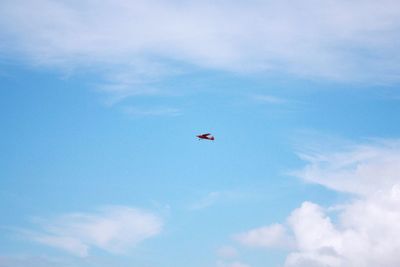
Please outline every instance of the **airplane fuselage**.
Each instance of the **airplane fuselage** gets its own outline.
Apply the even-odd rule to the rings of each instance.
[[[212,136],[206,135],[208,136],[202,135],[198,135],[196,136],[200,139],[206,140],[210,140],[213,141],[214,139],[214,137]]]

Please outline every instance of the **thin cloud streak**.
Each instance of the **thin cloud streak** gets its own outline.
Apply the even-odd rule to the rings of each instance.
[[[175,67],[181,64],[208,69],[243,73],[254,72],[282,72],[301,77],[346,81],[392,82],[399,80],[400,57],[396,56],[400,31],[400,4],[393,0],[375,1],[371,0],[337,1],[256,1],[217,1],[186,2],[155,0],[146,1],[108,0],[98,1],[86,0],[77,2],[40,0],[33,1],[17,0],[7,0],[0,3],[0,34],[6,42],[3,47],[9,56],[27,60],[36,65],[95,69],[108,72],[112,69],[124,69],[136,80],[153,81],[166,75],[176,75],[176,71],[184,72],[183,68]]]
[[[93,213],[75,213],[62,215],[53,219],[42,219],[36,220],[41,229],[37,231],[28,229],[18,231],[28,239],[41,244],[60,249],[80,257],[85,257],[89,255],[90,249],[95,247],[106,251],[110,253],[121,253],[147,239],[156,236],[161,232],[163,224],[162,219],[151,213],[130,207],[118,206],[110,206]]]
[[[328,188],[338,191],[362,195],[366,195],[375,193],[379,190],[388,190],[395,184],[400,183],[400,140],[377,140],[368,144],[363,144],[353,145],[340,151],[336,151],[320,152],[316,151],[312,153],[306,152],[299,154],[300,158],[308,163],[303,169],[292,172],[292,175],[299,177],[308,182],[313,183],[320,184]]]

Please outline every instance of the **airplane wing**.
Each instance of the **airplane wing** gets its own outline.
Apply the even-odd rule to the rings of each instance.
[[[210,133],[205,133],[207,134],[202,134],[202,136],[206,137],[210,135]]]

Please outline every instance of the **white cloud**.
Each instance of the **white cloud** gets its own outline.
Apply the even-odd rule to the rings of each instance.
[[[395,184],[400,183],[400,141],[396,140],[390,141],[380,141],[370,144],[355,145],[342,151],[336,152],[318,152],[302,154],[299,156],[308,163],[303,169],[293,173],[308,182],[320,184],[326,187],[334,190],[362,195],[370,194],[380,190],[388,190]]]
[[[379,193],[370,197],[356,200],[346,205],[338,215],[340,219],[335,223],[318,205],[306,202],[299,208],[293,212],[288,221],[296,241],[297,247],[296,251],[290,254],[286,260],[285,266],[292,267],[312,266],[332,266],[366,267],[381,266],[394,267],[400,265],[400,259],[397,254],[400,249],[400,227],[398,223],[400,212],[398,208],[400,204],[400,191],[398,186],[394,186],[390,191]]]
[[[337,221],[329,215],[326,210],[316,204],[309,202],[305,202],[289,216],[285,226],[289,229],[290,237],[293,241],[294,246],[288,247],[291,251],[285,261],[285,267],[373,267],[379,266],[392,267],[400,266],[400,259],[397,254],[400,249],[400,227],[398,223],[400,219],[400,186],[394,186],[390,191],[380,192],[372,196],[355,200],[343,206],[337,215]],[[251,246],[258,245],[268,247],[280,247],[279,243],[270,242],[271,236],[261,233],[253,238],[257,240],[252,243],[240,242]],[[249,232],[257,233],[258,228]],[[277,227],[273,225],[264,227],[265,228]]]
[[[42,231],[22,231],[28,238],[36,242],[61,249],[76,255],[84,257],[88,255],[90,248],[96,247],[112,253],[120,253],[131,247],[136,245],[144,240],[155,236],[159,234],[162,228],[162,220],[157,216],[148,212],[128,207],[118,206],[112,206],[95,213],[76,213],[63,215],[53,219],[40,219]]]
[[[291,247],[291,241],[287,234],[284,226],[280,224],[274,224],[267,226],[254,229],[247,232],[236,235],[235,239],[244,245],[252,247],[262,247],[266,248],[279,247]]]
[[[306,169],[312,179],[307,180],[341,191],[355,193],[354,198],[343,204],[325,209],[317,204],[305,201],[299,208],[295,209],[284,223],[280,225],[272,225],[248,231],[244,242],[239,239],[241,243],[250,246],[267,244],[266,247],[279,247],[279,243],[273,240],[281,240],[284,236],[292,240],[290,251],[285,261],[284,267],[374,267],[378,266],[393,267],[400,266],[400,258],[397,254],[400,250],[400,209],[400,182],[398,176],[399,153],[398,147],[399,141],[378,141],[370,145],[362,145],[354,146],[345,152],[317,154],[312,157],[306,157],[311,163]],[[286,228],[286,234],[282,234]]]
[[[378,2],[373,0],[283,1],[197,1],[191,2],[156,0],[107,0],[97,1],[3,0],[0,4],[0,33],[2,54],[28,59],[35,64],[68,68],[94,68],[113,75],[121,72],[129,74],[125,84],[134,87],[143,80],[150,81],[182,71],[182,64],[191,66],[237,72],[262,71],[284,72],[307,77],[320,77],[337,80],[367,80],[377,82],[398,80],[400,60],[397,51],[400,30],[400,4],[395,0],[383,0]]]

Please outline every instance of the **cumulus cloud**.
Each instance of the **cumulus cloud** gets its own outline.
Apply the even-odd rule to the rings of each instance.
[[[247,239],[239,239],[242,244],[250,246],[279,247],[280,243],[274,240],[291,239],[291,246],[287,247],[290,251],[284,263],[284,267],[371,267],[380,266],[393,267],[400,266],[400,259],[398,255],[400,248],[400,188],[400,179],[398,169],[400,161],[398,146],[398,141],[382,141],[368,145],[358,145],[348,149],[344,152],[307,157],[310,162],[303,172],[307,173],[311,177],[308,181],[315,182],[336,190],[354,193],[354,197],[344,204],[331,208],[325,208],[315,203],[305,201],[299,208],[294,210],[284,223],[251,230],[244,235]]]
[[[375,1],[371,0],[285,1],[193,1],[189,2],[157,0],[107,0],[97,1],[5,0],[0,2],[0,31],[2,55],[27,59],[34,64],[66,67],[99,68],[114,76],[124,76],[122,84],[128,87],[139,84],[144,80],[154,81],[166,75],[175,75],[188,66],[236,72],[284,72],[307,77],[320,77],[337,80],[398,81],[400,58],[397,52],[400,29],[400,4],[394,0]]]
[[[25,236],[33,241],[69,252],[75,255],[83,257],[88,255],[90,249],[95,247],[113,253],[122,253],[127,249],[149,238],[156,236],[161,232],[162,226],[162,220],[157,216],[148,212],[128,207],[118,206],[104,208],[98,212],[92,213],[77,213],[62,215],[56,218],[50,219],[39,219],[37,220],[42,229],[40,231],[26,230],[21,231]]]
[[[338,215],[339,219],[336,223],[320,206],[312,203],[306,202],[292,213],[288,220],[288,224],[292,231],[296,242],[297,249],[287,257],[285,266],[290,267],[317,266],[348,267],[358,267],[381,266],[394,267],[400,265],[400,259],[397,254],[400,249],[400,227],[398,223],[400,212],[398,208],[400,204],[400,186],[394,186],[389,192],[381,192],[368,198],[356,200],[349,204],[344,206]]]

